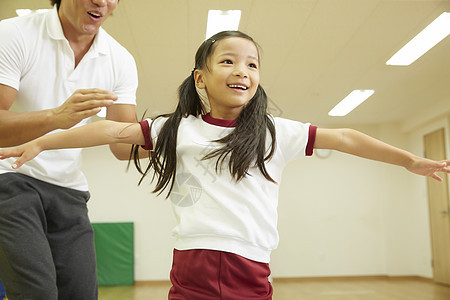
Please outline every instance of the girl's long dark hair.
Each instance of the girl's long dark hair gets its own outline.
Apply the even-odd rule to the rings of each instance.
[[[257,166],[265,178],[271,182],[275,182],[268,173],[265,166],[265,161],[270,159],[274,155],[276,141],[275,126],[267,112],[267,97],[263,87],[259,86],[254,96],[242,110],[236,121],[235,129],[225,137],[215,141],[224,146],[206,155],[203,159],[212,159],[217,157],[216,166],[216,172],[220,170],[226,158],[229,157],[228,169],[235,180],[239,181],[247,175],[250,167]],[[150,162],[145,170],[141,167],[138,154],[139,146],[133,144],[132,158],[138,171],[143,175],[139,183],[140,184],[145,176],[153,169],[152,181],[156,178],[156,186],[153,192],[160,194],[169,186],[168,197],[172,190],[176,174],[177,158],[176,149],[178,129],[181,119],[192,115],[196,117],[201,114],[205,115],[206,111],[196,89],[193,73],[183,81],[178,90],[179,103],[173,113],[161,115],[155,118],[168,117],[159,134],[156,144],[150,154]],[[240,37],[250,40],[258,47],[251,37],[239,31],[223,31],[204,41],[196,53],[194,70],[208,68],[207,63],[208,59],[213,52],[216,44],[222,39],[230,37]],[[266,140],[268,130],[271,137],[270,147],[266,150]],[[150,125],[150,133],[153,124]]]

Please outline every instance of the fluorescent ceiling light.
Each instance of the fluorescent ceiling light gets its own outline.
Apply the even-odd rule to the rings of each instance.
[[[403,47],[386,62],[387,65],[395,65],[406,66],[411,64],[439,42],[450,34],[450,13],[444,12],[431,23],[409,42]]]
[[[228,30],[238,30],[241,14],[241,10],[209,10],[208,15],[207,25],[206,38],[207,39],[213,35],[221,31]]]
[[[330,116],[344,116],[346,115],[353,110],[368,98],[374,93],[374,90],[353,90],[351,93],[335,106],[328,114]]]

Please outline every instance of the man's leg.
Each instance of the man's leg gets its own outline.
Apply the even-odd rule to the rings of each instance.
[[[0,174],[0,278],[6,288],[10,300],[18,299],[49,300],[57,300],[56,274],[51,251],[45,234],[47,227],[45,209],[42,204],[41,196],[34,186],[28,181],[29,177],[14,173]]]
[[[53,256],[57,276],[58,298],[62,300],[68,299],[75,300],[97,300],[98,294],[96,264],[93,229],[88,217],[87,202],[90,196],[88,192],[84,192],[43,183],[41,191],[45,196],[44,201],[47,211],[47,236]]]

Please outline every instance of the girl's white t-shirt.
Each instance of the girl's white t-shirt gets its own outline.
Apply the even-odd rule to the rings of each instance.
[[[252,167],[245,178],[238,182],[232,178],[228,169],[228,159],[226,159],[222,168],[218,173],[215,169],[216,159],[203,160],[204,155],[221,146],[213,140],[216,140],[230,133],[234,128],[224,126],[224,120],[217,120],[208,115],[196,117],[191,116],[182,119],[178,130],[177,147],[177,171],[173,189],[169,197],[178,223],[172,231],[176,239],[175,248],[179,250],[198,249],[207,249],[231,252],[252,260],[267,263],[270,259],[270,253],[277,247],[279,239],[277,228],[277,215],[278,195],[282,172],[288,162],[312,154],[314,144],[316,127],[306,124],[281,118],[273,118],[276,130],[276,148],[273,156],[266,164],[267,171],[276,183],[269,182],[261,173],[257,167]],[[141,123],[144,135],[152,137],[147,142],[146,148],[156,145],[158,133],[167,118],[157,118],[148,133],[151,120],[146,120],[145,125]],[[270,142],[270,134],[268,134],[267,146]]]

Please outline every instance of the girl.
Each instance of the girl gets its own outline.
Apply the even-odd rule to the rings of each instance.
[[[414,173],[442,180],[435,172],[450,172],[446,167],[450,161],[439,162],[421,158],[350,129],[325,129],[280,118],[274,118],[267,114],[267,97],[259,82],[259,52],[256,43],[247,35],[237,31],[225,31],[217,34],[202,43],[196,54],[194,70],[179,88],[179,102],[175,112],[135,124],[101,121],[64,132],[45,136],[15,148],[0,150],[0,158],[19,157],[12,166],[17,168],[44,150],[78,147],[87,147],[112,143],[128,143],[143,146],[150,151],[150,162],[146,170],[142,169],[136,154],[134,160],[139,171],[145,176],[151,171],[156,183],[154,192],[165,193],[171,200],[178,223],[174,230],[176,240],[170,277],[173,285],[169,293],[169,299],[272,299],[272,287],[268,280],[270,252],[278,245],[277,216],[278,188],[283,168],[289,161],[313,154],[313,148],[337,150],[365,158],[402,166]],[[210,108],[208,114],[196,89],[205,90]]]

